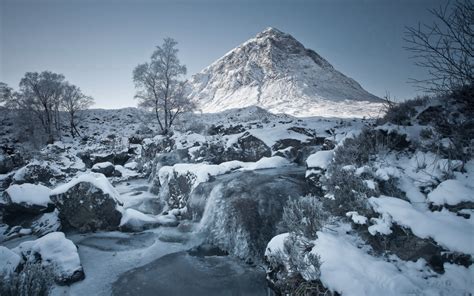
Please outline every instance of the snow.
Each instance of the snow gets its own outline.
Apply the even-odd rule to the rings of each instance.
[[[43,185],[37,184],[39,185],[25,183],[20,185],[16,184],[12,185],[6,189],[6,192],[13,203],[19,204],[24,203],[28,205],[37,205],[47,207],[51,202],[50,198],[49,198],[51,190]]]
[[[20,263],[21,261],[21,257],[17,254],[9,249],[3,246],[0,246],[0,276],[5,276],[15,271],[15,270]]]
[[[270,256],[274,254],[283,253],[284,251],[284,243],[286,239],[289,235],[289,233],[283,233],[273,237],[267,245],[265,253],[265,256]]]
[[[211,176],[219,175],[224,174],[236,169],[243,167],[244,163],[240,161],[228,161],[230,162],[225,162],[218,165],[214,165],[203,163],[187,164],[183,163],[177,164],[173,166],[164,166],[160,169],[158,173],[159,179],[161,184],[167,184],[176,173],[179,176],[184,176],[188,174],[191,174],[195,176],[195,179],[193,184],[193,188],[196,188],[200,183],[208,181]]]
[[[352,212],[347,212],[346,215],[348,217],[350,217],[355,224],[366,224],[368,219],[367,218],[367,217],[360,215],[355,211],[350,211]]]
[[[391,218],[387,213],[383,213],[381,218],[371,218],[370,221],[374,224],[368,227],[369,234],[373,235],[380,234],[384,235],[388,235],[392,233],[391,226],[392,226],[392,222]]]
[[[78,184],[83,182],[90,183],[101,190],[106,194],[110,195],[114,199],[120,203],[120,196],[116,189],[112,185],[104,175],[99,173],[84,173],[72,179],[70,182],[59,186],[51,191],[50,195],[57,195],[62,194],[66,192]]]
[[[465,253],[470,255],[474,254],[474,217],[466,219],[444,209],[439,212],[433,212],[420,210],[415,208],[408,202],[397,198],[383,196],[378,198],[370,197],[369,202],[377,213],[390,216],[394,222],[404,227],[410,228],[415,235],[421,238],[426,238],[430,237],[442,246],[450,250]]]
[[[378,296],[383,295],[466,295],[472,294],[474,268],[471,264],[470,268],[444,263],[445,273],[440,275],[430,270],[422,258],[416,262],[402,261],[395,256],[390,257],[390,263],[381,258],[374,257],[368,254],[367,246],[361,245],[357,239],[341,232],[335,233],[324,232],[320,231],[314,247],[311,252],[320,256],[321,266],[321,281],[329,289],[340,293],[345,296],[358,295]]]
[[[439,184],[432,192],[428,194],[428,200],[436,205],[441,205],[445,204],[452,205],[456,205],[462,202],[474,202],[474,188],[470,188],[461,182],[457,180],[451,179],[452,180],[447,180]]]
[[[64,233],[60,232],[52,232],[38,239],[21,243],[17,248],[13,249],[13,251],[20,255],[24,256],[28,258],[37,254],[41,255],[41,261],[43,266],[52,265],[55,274],[61,278],[71,276],[76,272],[82,270],[82,268],[77,248],[73,242],[65,237]],[[30,260],[35,260],[33,256]]]
[[[115,165],[115,170],[119,171],[121,174],[121,178],[126,179],[137,177],[139,174],[131,169],[130,170],[130,165],[129,167],[120,165]],[[136,167],[136,162],[135,165]],[[133,166],[132,167],[133,169]]]
[[[245,171],[262,169],[275,168],[290,165],[292,164],[285,158],[278,156],[271,157],[262,157],[259,161],[255,162],[227,161],[217,165],[216,164],[196,163],[188,164],[190,163],[180,163],[173,166],[165,166],[161,167],[158,174],[161,185],[166,184],[172,179],[175,174],[179,176],[185,176],[189,174],[193,175],[194,179],[192,189],[196,188],[200,183],[207,182],[211,176],[215,176],[225,174],[238,169]]]
[[[115,166],[110,162],[100,162],[102,163],[97,163],[92,166],[92,170],[97,170],[105,168],[112,166]]]
[[[131,208],[127,208],[129,209],[125,209],[121,219],[120,226],[128,225],[134,227],[140,227],[148,223],[154,223],[158,220],[154,217],[143,213]]]
[[[286,158],[278,156],[275,156],[271,157],[262,157],[261,159],[254,163],[248,162],[250,163],[244,163],[243,167],[239,170],[245,171],[263,169],[276,168],[291,165],[291,162],[286,159]]]
[[[328,150],[326,151],[319,151],[313,154],[312,154],[307,158],[306,163],[308,168],[315,168],[326,169],[329,164],[330,164],[332,160],[334,155],[334,151],[332,150]]]

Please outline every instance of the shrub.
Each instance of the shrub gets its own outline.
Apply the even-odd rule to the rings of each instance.
[[[315,239],[317,231],[321,230],[325,223],[328,217],[323,208],[322,202],[313,196],[305,196],[298,198],[289,200],[283,210],[282,223],[282,227],[286,230],[311,239]]]
[[[37,296],[48,295],[55,279],[50,267],[45,267],[38,263],[26,263],[21,271],[17,273],[11,273],[4,277],[0,282],[0,295],[5,296],[28,296],[33,295]]]
[[[325,180],[324,184],[328,191],[333,197],[333,199],[324,199],[324,207],[331,213],[337,216],[345,217],[346,213],[350,211],[356,211],[362,215],[368,215],[371,213],[371,209],[368,203],[367,198],[371,196],[378,196],[379,194],[377,190],[369,189],[361,176],[357,176],[354,171],[343,168],[339,166],[337,167],[332,167],[330,171],[330,176]]]
[[[382,124],[389,123],[406,126],[407,125],[411,125],[411,120],[417,113],[416,107],[425,106],[430,97],[419,97],[399,103],[394,102],[389,99],[386,99],[386,112],[383,118],[379,119],[377,123],[381,125]]]

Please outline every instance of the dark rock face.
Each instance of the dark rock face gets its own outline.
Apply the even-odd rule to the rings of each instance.
[[[99,230],[115,230],[119,226],[122,215],[117,209],[118,203],[114,198],[92,184],[87,182],[81,182],[74,186],[64,193],[57,195],[53,195],[50,197],[59,211],[59,216],[64,227],[70,227],[78,230],[82,232],[87,232]]]
[[[247,261],[256,263],[261,261],[266,245],[271,238],[277,234],[277,225],[281,222],[283,208],[289,199],[298,197],[306,193],[306,188],[304,180],[304,171],[298,168],[293,168],[288,170],[274,169],[257,172],[237,172],[225,175],[217,176],[214,181],[199,184],[191,194],[188,204],[188,214],[195,219],[202,219],[201,224],[208,237],[208,242],[231,254],[239,257]]]
[[[241,133],[245,131],[245,128],[240,124],[238,125],[226,127],[222,125],[215,126],[213,125],[210,127],[208,131],[209,135],[228,135]]]
[[[247,132],[239,138],[237,142],[238,146],[238,152],[241,156],[241,160],[247,162],[255,162],[264,157],[271,157],[271,149],[261,140]]]
[[[389,235],[379,235],[373,236],[364,230],[357,233],[362,235],[377,253],[383,254],[387,252],[397,255],[401,259],[407,261],[416,261],[421,258],[425,259],[434,271],[439,272],[444,272],[443,263],[447,261],[443,259],[442,254],[443,249],[436,244],[432,239],[423,239],[413,235],[409,229],[405,229],[396,225],[391,226],[393,232]]]
[[[111,153],[103,155],[97,155],[91,154],[88,152],[81,152],[77,153],[77,157],[78,157],[83,161],[87,168],[90,168],[95,164],[103,162],[110,162],[116,165],[123,165],[127,163],[127,161],[131,159],[134,153],[133,151],[122,151],[124,152],[115,153]]]

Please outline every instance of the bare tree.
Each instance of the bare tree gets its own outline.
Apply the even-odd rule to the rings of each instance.
[[[79,119],[78,115],[79,111],[87,109],[91,106],[94,102],[93,98],[83,94],[79,87],[68,83],[66,83],[64,87],[63,94],[63,98],[61,101],[61,107],[66,111],[69,116],[69,126],[71,135],[74,139],[75,135],[80,136],[80,133],[77,128],[77,122]]]
[[[473,68],[474,42],[473,34],[474,12],[474,6],[471,0],[458,0],[452,4],[448,2],[446,6],[431,10],[429,11],[435,16],[436,20],[432,25],[420,24],[416,27],[407,27],[404,40],[409,44],[404,48],[413,53],[413,57],[416,61],[415,64],[428,70],[429,78],[424,80],[411,79],[415,84],[422,89],[431,92],[442,92],[472,86],[474,78]]]
[[[37,116],[48,138],[48,143],[52,143],[60,131],[59,128],[60,121],[59,112],[59,108],[63,93],[64,79],[65,79],[63,75],[54,73],[47,71],[39,73],[35,72],[27,72],[20,82],[20,93],[16,99],[18,108],[30,110]]]
[[[174,39],[166,38],[161,46],[157,46],[148,63],[141,64],[136,67],[133,72],[133,78],[135,85],[138,90],[135,97],[139,100],[139,106],[154,112],[162,133],[166,134],[169,130],[177,116],[182,113],[194,109],[194,104],[184,95],[184,83],[180,79],[186,72],[186,67],[181,65],[177,55],[179,50],[176,47],[177,43]]]

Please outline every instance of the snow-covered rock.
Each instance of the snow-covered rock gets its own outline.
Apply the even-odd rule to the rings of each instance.
[[[81,263],[77,249],[73,242],[66,238],[63,232],[52,232],[36,240],[24,242],[14,249],[13,251],[22,256],[27,262],[34,263],[40,261],[43,266],[49,266],[52,268],[55,280],[58,284],[70,284],[85,278],[85,275]]]
[[[51,191],[51,199],[59,210],[59,216],[63,225],[72,227],[84,232],[99,230],[108,230],[115,229],[119,226],[122,215],[122,205],[119,194],[103,174],[95,173],[85,173],[75,178],[69,182],[58,187]]]
[[[462,202],[474,202],[474,187],[469,187],[462,182],[454,179],[450,179],[452,180],[447,180],[438,185],[432,192],[428,194],[428,200],[435,205],[441,205],[445,204],[450,205],[456,205]]]
[[[100,162],[102,163],[97,163],[92,166],[91,171],[95,173],[100,173],[106,176],[106,177],[110,177],[114,175],[115,169],[114,165],[110,162]]]
[[[370,198],[369,201],[375,211],[385,216],[384,220],[388,220],[389,218],[401,226],[408,227],[417,236],[421,238],[431,238],[439,244],[449,250],[474,255],[474,216],[467,219],[460,217],[455,214],[444,209],[438,212],[431,212],[427,210],[420,210],[415,208],[408,202],[401,199],[390,197],[380,197],[378,198]],[[387,223],[390,227],[391,222],[390,219]]]
[[[290,167],[284,167],[264,172],[254,171],[240,171],[218,176],[212,181],[200,184],[193,192],[188,202],[188,210],[190,216],[200,220],[199,229],[205,234],[208,242],[234,255],[249,261],[258,262],[262,260],[266,244],[277,232],[277,225],[281,221],[283,209],[289,199],[303,196],[304,173],[301,169]]]
[[[162,215],[157,215],[155,216],[146,214],[131,208],[125,209],[120,223],[120,229],[123,231],[141,231],[152,228],[160,226],[177,226],[178,222],[176,216],[172,214]]]
[[[45,210],[50,206],[52,206],[52,203],[49,197],[51,189],[39,184],[37,185],[33,184],[25,183],[20,185],[16,184],[12,185],[6,189],[4,193],[5,209],[10,212],[16,212],[39,213]]]
[[[22,260],[22,258],[18,254],[3,246],[0,246],[0,278],[7,275],[12,273],[15,272]]]
[[[44,161],[34,160],[25,166],[16,171],[13,177],[13,181],[17,184],[30,183],[38,184],[39,183],[48,186],[54,185],[65,177],[64,173],[61,171],[57,165],[53,163],[48,161]]]
[[[300,116],[318,115],[325,116],[350,117],[360,117],[370,115],[377,115],[381,106],[381,100],[363,89],[358,83],[336,70],[324,59],[312,50],[306,48],[290,35],[273,28],[268,28],[251,39],[234,49],[190,79],[189,84],[189,97],[196,100],[203,112],[217,112],[228,109],[256,105],[275,113],[285,113]]]
[[[334,155],[334,151],[333,150],[330,150],[326,151],[319,151],[309,156],[306,161],[306,164],[308,168],[319,169],[325,170],[332,160]]]

